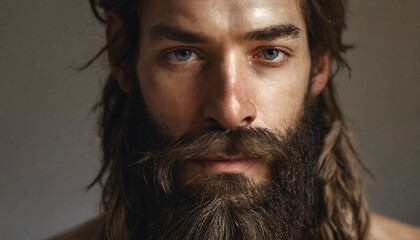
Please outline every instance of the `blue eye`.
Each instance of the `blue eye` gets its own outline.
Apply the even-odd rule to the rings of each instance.
[[[170,52],[166,56],[170,61],[177,62],[186,62],[190,61],[195,60],[198,58],[198,55],[191,50],[189,49],[181,49]]]
[[[279,51],[275,49],[267,49],[269,50],[264,50],[263,53],[265,59],[269,60],[273,60],[277,58],[279,54]]]
[[[256,54],[256,57],[261,58],[264,60],[265,60],[273,62],[281,62],[286,56],[286,55],[283,51],[273,48],[268,48],[270,49],[265,49]]]

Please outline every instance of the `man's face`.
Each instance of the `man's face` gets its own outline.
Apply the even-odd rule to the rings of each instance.
[[[304,99],[308,90],[311,64],[304,19],[297,0],[208,0],[204,1],[180,0],[175,1],[155,0],[146,2],[140,9],[140,49],[136,69],[142,96],[151,118],[173,141],[190,132],[213,127],[228,130],[240,127],[260,127],[270,129],[281,135],[293,126],[302,113]],[[242,173],[258,182],[269,178],[268,163],[238,152],[220,152],[199,161],[188,161],[184,166],[183,181],[187,182],[199,175],[212,175],[222,173]]]

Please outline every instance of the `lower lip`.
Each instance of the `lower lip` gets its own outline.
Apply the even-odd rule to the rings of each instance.
[[[239,173],[248,171],[256,164],[257,160],[255,159],[243,159],[239,160],[224,161],[214,160],[204,160],[194,161],[194,163],[198,164],[205,171],[209,173]]]

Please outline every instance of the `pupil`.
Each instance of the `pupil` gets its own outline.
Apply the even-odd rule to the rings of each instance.
[[[270,50],[266,50],[265,55],[266,59],[271,60],[275,59],[279,54],[279,51],[275,49],[268,49]]]
[[[182,50],[177,50],[175,53],[177,59],[182,60],[187,60],[191,55],[191,51],[186,49]]]

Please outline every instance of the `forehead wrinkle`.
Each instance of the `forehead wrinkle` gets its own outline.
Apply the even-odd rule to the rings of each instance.
[[[302,17],[300,5],[300,0],[281,0],[275,1],[271,0],[269,1],[260,1],[249,8],[246,7],[247,1],[230,5],[226,10],[231,13],[234,12],[242,12],[240,20],[236,14],[232,14],[228,15],[227,19],[229,23],[227,27],[229,29],[228,33],[235,33],[237,38],[239,37],[242,40],[271,41],[280,38],[298,39],[305,35],[306,30],[304,21],[300,21]],[[292,6],[291,11],[295,10],[297,14],[300,18],[298,20],[294,15],[290,13],[290,8],[285,10],[285,6]],[[242,8],[246,11],[238,11],[238,8]],[[273,20],[266,20],[270,18]]]
[[[289,29],[288,38],[290,40],[297,39],[301,37],[305,37],[305,28],[296,18],[290,18],[290,13],[281,9],[285,4],[295,5],[298,15],[301,15],[299,4],[299,0],[296,1],[292,0],[266,1],[257,2],[253,4],[249,1],[240,2],[232,1],[216,2],[218,1],[207,0],[209,4],[205,9],[203,6],[192,13],[183,8],[175,1],[170,1],[171,5],[175,3],[173,7],[164,11],[172,14],[165,14],[165,18],[158,20],[159,18],[152,21],[156,25],[163,22],[187,31],[179,31],[164,35],[159,36],[155,34],[150,34],[150,31],[145,30],[152,42],[168,39],[188,43],[207,43],[211,42],[215,43],[224,38],[223,42],[243,40],[245,35],[250,36],[249,32],[255,32],[254,36],[252,40],[272,41],[278,38],[278,27],[272,27],[278,25],[286,25],[293,22],[299,31]],[[275,21],[264,20],[268,17]],[[194,1],[193,4],[201,4]],[[269,10],[274,8],[275,12]],[[251,4],[249,9],[247,4]],[[206,9],[211,9],[210,13]],[[201,23],[210,23],[206,25]],[[281,7],[278,10],[277,6]],[[183,34],[188,32],[190,34]]]

